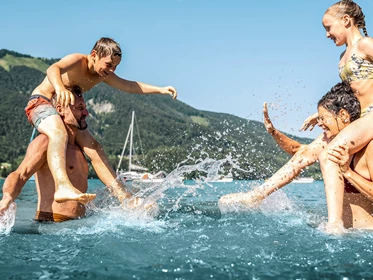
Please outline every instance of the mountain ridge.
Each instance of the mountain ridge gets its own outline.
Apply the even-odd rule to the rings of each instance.
[[[193,164],[202,158],[208,157],[218,159],[229,157],[240,167],[233,172],[236,179],[260,179],[268,177],[287,161],[289,157],[277,147],[276,143],[266,131],[262,123],[254,120],[248,120],[229,114],[198,110],[181,101],[158,95],[139,95],[124,93],[103,83],[94,87],[88,92],[84,94],[90,116],[87,120],[91,132],[103,146],[115,168],[129,127],[132,111],[135,111],[143,148],[137,147],[136,153],[141,164],[147,167],[152,171],[163,170],[169,172],[181,163],[188,164]],[[45,65],[49,66],[59,59],[35,58],[12,51],[1,49],[0,54],[0,96],[3,101],[0,105],[0,109],[3,113],[0,117],[0,162],[11,163],[14,170],[24,155],[32,129],[23,112],[32,91],[45,77]],[[318,166],[307,169],[306,173],[319,176]],[[311,139],[291,136],[304,143],[309,143]],[[34,62],[31,66],[27,63],[23,63],[24,59]],[[233,167],[225,165],[223,172]],[[7,64],[7,69],[3,68],[4,60]],[[90,172],[91,177],[95,175]]]

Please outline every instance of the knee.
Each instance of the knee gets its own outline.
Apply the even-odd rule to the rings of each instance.
[[[328,161],[328,154],[326,149],[321,152],[320,153],[318,157],[318,159],[321,165],[326,164]]]

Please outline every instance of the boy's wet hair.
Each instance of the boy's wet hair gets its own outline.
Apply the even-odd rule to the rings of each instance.
[[[343,17],[343,15],[347,15],[351,17],[353,19],[354,23],[358,28],[363,30],[365,36],[368,37],[368,34],[366,29],[365,16],[363,12],[361,7],[356,3],[354,1],[348,0],[343,0],[334,4],[330,7],[328,9],[325,13],[331,13],[335,16]]]
[[[107,56],[111,56],[111,58],[112,58],[116,56],[122,57],[122,52],[120,47],[119,44],[112,39],[111,38],[101,37],[95,44],[91,52],[94,51],[96,52],[99,58],[105,57]]]
[[[341,109],[345,109],[349,113],[351,122],[359,118],[361,113],[361,109],[359,101],[354,94],[349,84],[345,82],[341,82],[332,87],[330,91],[329,91],[320,99],[318,103],[318,107],[322,106],[324,108],[330,112],[334,113],[336,116],[340,111]]]

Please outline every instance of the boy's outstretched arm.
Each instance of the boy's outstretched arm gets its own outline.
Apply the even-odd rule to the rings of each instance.
[[[46,135],[41,134],[36,138],[32,141],[28,147],[25,158],[17,169],[8,175],[3,185],[3,196],[0,202],[0,214],[7,209],[12,202],[14,202],[20,193],[23,187],[28,180],[47,160],[47,153],[48,139]]]
[[[280,147],[283,150],[287,153],[291,155],[294,155],[300,148],[304,146],[304,145],[295,140],[292,139],[287,136],[275,128],[268,114],[267,102],[264,102],[263,106],[264,124],[267,131],[274,139]]]
[[[125,92],[139,94],[158,94],[169,95],[174,99],[178,98],[177,97],[177,92],[175,88],[171,86],[161,87],[150,85],[144,83],[133,81],[126,80],[117,76],[115,73],[113,73],[105,79],[105,83],[113,87],[121,90]]]

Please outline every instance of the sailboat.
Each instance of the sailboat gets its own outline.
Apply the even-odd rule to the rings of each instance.
[[[133,151],[133,132],[135,116],[135,112],[132,110],[132,117],[131,122],[122,151],[116,172],[118,177],[124,182],[140,181],[141,182],[162,182],[167,175],[163,170],[154,175],[147,172],[149,170],[146,168],[132,163]],[[127,171],[120,170],[120,166],[122,162],[127,145],[129,140],[129,167]]]
[[[313,183],[314,181],[315,180],[311,177],[300,177],[302,178],[297,178],[292,181],[292,183]]]

